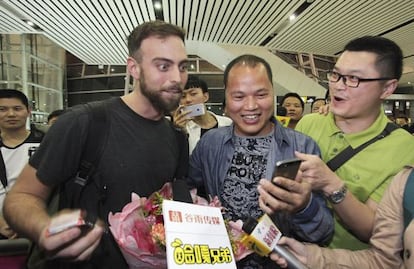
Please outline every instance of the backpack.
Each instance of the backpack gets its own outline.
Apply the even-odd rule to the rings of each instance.
[[[88,134],[85,147],[82,153],[82,158],[79,169],[74,179],[69,181],[75,181],[78,183],[73,185],[73,190],[72,199],[80,199],[84,187],[92,177],[98,165],[104,149],[108,135],[108,118],[106,106],[106,103],[102,102],[92,102],[85,105],[85,108],[91,113],[91,123],[88,129]],[[55,189],[52,194],[48,202],[48,212],[51,216],[60,209],[67,207],[72,203],[69,200],[70,198],[63,195],[63,189]],[[38,269],[47,268],[47,258],[43,251],[40,250],[36,243],[32,245],[27,263],[27,269]]]

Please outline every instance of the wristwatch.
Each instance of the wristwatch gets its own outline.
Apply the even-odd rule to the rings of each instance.
[[[347,188],[345,184],[340,188],[341,189],[335,191],[330,195],[327,197],[330,202],[334,204],[338,204],[342,202],[345,198],[347,192]]]

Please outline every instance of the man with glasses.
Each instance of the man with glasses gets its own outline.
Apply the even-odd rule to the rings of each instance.
[[[382,133],[389,121],[383,110],[382,104],[384,100],[394,92],[402,73],[402,51],[393,41],[380,37],[365,36],[351,41],[346,46],[332,71],[328,75],[330,100],[330,113],[326,116],[315,113],[307,115],[298,123],[296,129],[310,136],[319,144],[322,154],[322,161],[318,156],[297,153],[297,157],[304,160],[301,167],[303,171],[302,178],[311,182],[313,190],[323,190],[335,213],[335,235],[329,247],[336,248],[343,248],[356,250],[366,248],[372,233],[375,212],[379,201],[391,180],[405,165],[414,163],[414,138],[404,130],[399,128],[390,132],[387,136],[374,142],[352,157],[344,163],[334,172],[325,164],[350,145],[354,149]]]

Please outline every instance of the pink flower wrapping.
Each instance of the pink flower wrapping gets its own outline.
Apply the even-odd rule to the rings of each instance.
[[[132,193],[131,198],[131,202],[124,206],[121,212],[113,214],[109,212],[108,221],[110,226],[110,230],[114,237],[126,261],[131,269],[138,268],[167,268],[165,248],[165,239],[162,214],[162,199],[172,199],[172,190],[171,183],[166,183],[159,192],[154,192],[148,199],[144,198],[140,198],[137,194]]]
[[[108,216],[109,225],[110,230],[116,241],[126,261],[131,269],[140,268],[146,268],[150,269],[157,268],[167,268],[165,248],[165,232],[163,224],[162,205],[164,199],[172,200],[172,184],[168,182],[158,191],[153,193],[148,198],[142,198],[133,192],[131,195],[131,202],[124,206],[121,212],[114,213],[110,212]],[[231,243],[236,261],[241,259],[253,252],[240,243],[244,233],[241,228],[243,223],[240,220],[236,222],[230,221],[225,221]],[[217,196],[211,199],[210,202],[196,194],[196,190],[192,190],[191,194],[194,204],[223,208]]]

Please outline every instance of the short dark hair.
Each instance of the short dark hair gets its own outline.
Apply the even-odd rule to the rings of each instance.
[[[176,36],[180,38],[184,43],[186,34],[184,29],[175,25],[158,20],[154,21],[146,22],[136,27],[131,33],[128,38],[128,44],[129,56],[134,57],[139,61],[141,57],[137,53],[141,47],[142,41],[152,36],[156,36],[161,38],[165,38],[169,36]]]
[[[0,99],[7,98],[14,98],[18,99],[24,104],[27,109],[29,109],[29,104],[27,96],[22,92],[18,90],[12,89],[0,89]]]
[[[195,88],[201,88],[203,93],[209,92],[208,91],[208,87],[206,82],[198,77],[193,75],[189,75],[188,78],[187,82],[184,88],[186,91],[186,89]]]
[[[56,110],[55,110],[51,112],[48,116],[47,121],[49,122],[52,118],[57,117],[58,117],[66,112],[64,111],[66,110],[60,109]]]
[[[225,89],[227,86],[228,75],[232,67],[243,63],[250,67],[255,67],[259,64],[263,64],[266,70],[266,72],[271,83],[273,86],[273,77],[271,68],[269,63],[265,60],[264,59],[254,55],[249,54],[245,54],[237,57],[230,62],[226,67],[224,71],[224,85]]]
[[[316,98],[316,100],[315,98],[311,104],[311,111],[313,108],[314,104],[318,101],[324,101],[325,105],[326,103],[326,99],[324,98]]]
[[[373,36],[364,36],[359,38],[358,38],[351,41],[345,45],[344,51],[353,51],[359,52],[364,51],[373,53],[377,54],[377,58],[376,65],[378,69],[381,74],[381,76],[393,78],[400,79],[402,74],[403,62],[403,54],[401,48],[393,41],[389,39],[383,37]]]
[[[283,105],[284,101],[289,97],[293,97],[297,98],[300,102],[303,110],[304,108],[304,103],[303,99],[299,96],[300,95],[294,92],[290,92],[286,94],[285,94],[282,99],[281,101],[281,105]]]

